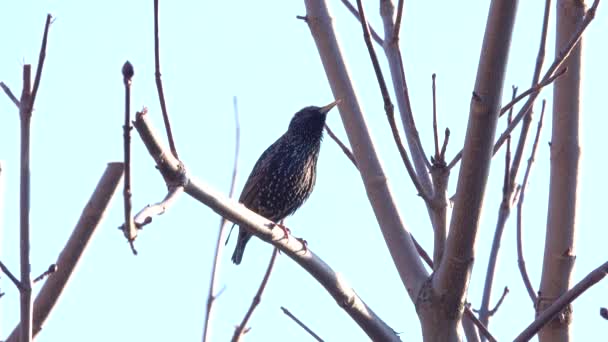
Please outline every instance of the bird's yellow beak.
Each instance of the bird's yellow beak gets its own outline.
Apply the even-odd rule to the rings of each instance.
[[[327,113],[334,107],[341,102],[341,99],[339,99],[327,105],[320,108],[320,112],[324,114]]]

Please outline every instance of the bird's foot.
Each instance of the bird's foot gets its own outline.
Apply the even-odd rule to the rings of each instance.
[[[308,243],[305,239],[297,237],[296,236],[296,240],[297,240],[302,243],[304,253],[305,255],[308,251]]]
[[[290,229],[285,226],[281,223],[275,223],[273,222],[268,225],[272,230],[275,226],[278,226],[284,233],[284,239],[289,239]]]

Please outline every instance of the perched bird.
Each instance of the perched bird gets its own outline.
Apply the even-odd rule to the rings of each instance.
[[[251,210],[277,223],[295,212],[308,198],[312,192],[316,178],[316,167],[327,113],[340,101],[338,100],[323,107],[309,106],[297,112],[292,119],[286,132],[276,141],[264,151],[254,166],[245,184],[239,199],[241,203]],[[237,265],[241,263],[245,247],[252,235],[245,229],[240,226],[236,247],[231,259]]]

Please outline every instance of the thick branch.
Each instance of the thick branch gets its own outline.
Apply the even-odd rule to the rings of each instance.
[[[53,309],[71,277],[80,259],[94,234],[100,226],[112,199],[117,189],[123,174],[123,163],[109,163],[94,192],[84,208],[77,224],[56,262],[57,268],[56,272],[47,279],[36,298],[34,303],[33,324],[33,332],[34,336],[39,332]],[[13,330],[6,342],[19,342],[19,326]]]
[[[540,315],[553,301],[569,289],[576,256],[575,249],[577,202],[579,185],[580,141],[580,115],[582,72],[582,39],[574,47],[564,63],[569,71],[565,76],[558,79],[554,84],[551,147],[550,148],[550,167],[547,223],[543,264],[539,291],[540,295],[536,309]],[[558,0],[556,6],[556,53],[571,40],[572,35],[579,31],[585,15],[584,2],[576,0]],[[544,327],[539,334],[539,342],[554,341],[562,341],[570,339],[572,314],[571,308],[567,307],[555,323]]]
[[[455,203],[444,256],[433,280],[433,289],[440,295],[446,297],[446,305],[452,309],[461,310],[469,279],[474,257],[474,251],[482,204],[490,166],[494,139],[500,107],[500,102],[517,5],[516,2],[505,0],[495,0],[491,2],[481,53],[476,82],[472,98],[469,119],[463,153],[462,164],[458,179]],[[445,340],[457,338],[453,332],[446,332]]]
[[[416,300],[419,290],[428,276],[427,270],[423,266],[396,204],[367,126],[340,49],[326,2],[322,0],[305,0],[307,12],[307,22],[318,50],[326,74],[334,96],[343,100],[339,106],[340,114],[362,178],[370,203],[375,214],[389,251],[400,277],[412,300]]]
[[[329,293],[337,302],[360,326],[373,340],[392,341],[398,341],[399,339],[395,332],[376,315],[371,308],[366,305],[344,279],[340,277],[323,261],[297,239],[285,239],[283,231],[279,229],[271,229],[272,222],[260,216],[196,179],[187,175],[183,164],[172,156],[165,148],[160,145],[159,140],[149,125],[146,115],[137,115],[134,125],[152,157],[156,160],[157,167],[165,179],[183,179],[184,188],[186,193],[227,219],[247,229],[259,238],[275,246],[296,262],[314,277]]]
[[[571,289],[562,295],[556,300],[539,315],[532,324],[531,324],[518,336],[514,340],[514,342],[521,342],[528,341],[542,328],[550,321],[556,317],[560,312],[588,289],[603,279],[608,273],[608,262],[606,262],[590,273]]]

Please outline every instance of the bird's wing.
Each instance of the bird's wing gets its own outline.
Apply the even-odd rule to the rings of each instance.
[[[272,157],[272,151],[279,147],[282,136],[265,150],[259,158],[253,168],[244,186],[238,201],[248,207],[250,207],[253,203],[259,191],[258,185],[263,178],[266,170],[270,165]]]

